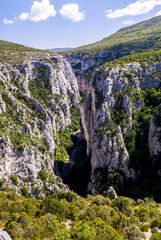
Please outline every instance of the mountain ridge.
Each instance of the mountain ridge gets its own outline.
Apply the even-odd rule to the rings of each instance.
[[[144,21],[140,23],[135,24],[129,27],[126,27],[119,30],[115,33],[95,43],[82,46],[73,49],[62,53],[64,55],[66,55],[70,53],[83,53],[85,56],[86,54],[90,56],[95,55],[101,52],[110,51],[114,48],[115,48],[121,44],[127,43],[131,43],[133,47],[133,51],[146,51],[144,47],[136,49],[135,48],[134,44],[138,41],[139,41],[145,44],[147,40],[146,50],[153,48],[151,47],[158,49],[161,45],[160,41],[157,41],[160,39],[161,33],[161,16],[159,16],[153,18],[149,20]],[[152,44],[148,43],[149,40],[150,42],[150,38],[153,39]],[[137,31],[137,35],[134,34],[134,31],[129,32],[131,31],[129,30],[133,30]],[[143,35],[141,37],[141,30],[143,31]],[[160,35],[156,37],[154,34],[156,34],[156,33]],[[137,36],[139,32],[140,31],[140,36]],[[150,30],[152,32],[147,32]],[[141,26],[140,30],[139,27],[139,26]],[[126,50],[126,45],[125,48]],[[123,47],[122,50],[123,52]]]
[[[154,26],[158,24],[158,21],[161,21],[161,16],[157,16],[155,17],[154,17],[150,19],[145,20],[141,22],[134,24],[133,24],[130,26],[124,27],[117,31],[118,32],[126,30],[130,30],[138,26],[138,27],[141,26],[142,26],[144,30],[147,28],[149,28],[151,25],[153,29],[154,27]]]

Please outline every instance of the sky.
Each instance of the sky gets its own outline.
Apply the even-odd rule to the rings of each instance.
[[[149,19],[156,16],[161,15],[161,0],[111,0],[36,0],[0,0],[0,40],[3,40],[16,43],[23,44],[23,45],[40,49],[72,47],[76,47],[92,43],[100,40],[114,33],[121,28]]]

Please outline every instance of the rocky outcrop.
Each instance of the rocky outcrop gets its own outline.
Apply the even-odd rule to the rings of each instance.
[[[149,65],[144,65],[144,69],[140,63],[134,63],[126,64],[123,66],[105,67],[101,70],[96,70],[93,74],[91,80],[90,90],[81,105],[82,124],[84,131],[84,135],[87,142],[87,154],[91,155],[91,167],[92,165],[91,181],[89,184],[89,189],[94,195],[100,192],[101,187],[99,183],[101,183],[101,177],[103,169],[106,169],[106,175],[117,173],[120,175],[120,181],[124,182],[124,179],[136,179],[136,174],[134,170],[130,165],[130,157],[125,142],[126,136],[132,129],[136,122],[135,112],[142,107],[142,101],[139,97],[139,93],[141,89],[152,88],[158,88],[159,84],[159,79],[155,74],[160,68],[160,63],[159,62]],[[156,131],[151,122],[151,132],[149,139],[153,136]],[[156,137],[150,144],[151,154],[153,154],[153,148],[151,145],[156,145]],[[158,128],[157,131],[161,131]]]
[[[89,74],[90,76],[94,69],[95,68],[99,66],[108,59],[109,55],[109,54],[105,52],[106,53],[99,53],[95,55],[91,56],[86,56],[86,54],[80,53],[72,53],[65,56],[66,60],[69,62],[72,67],[74,73],[77,78],[79,89],[80,93],[87,94],[90,89],[90,77],[83,75],[87,73]]]
[[[0,231],[0,239],[5,240],[12,240],[8,233],[7,232],[2,229],[4,228],[1,228]]]
[[[45,184],[47,188],[53,190],[60,185],[63,190],[67,189],[54,174],[55,144],[55,136],[57,131],[62,130],[67,126],[71,124],[71,107],[78,108],[78,88],[77,81],[68,62],[63,57],[52,54],[31,54],[21,63],[12,63],[0,64],[0,80],[1,84],[0,93],[0,181],[4,184],[10,187],[15,187],[19,191],[20,187],[26,187],[29,191],[31,187],[31,182],[35,181],[36,188],[42,188]],[[55,179],[55,184],[51,185],[42,182],[37,178],[40,171],[46,172],[48,180]],[[10,176],[18,176],[16,187]]]

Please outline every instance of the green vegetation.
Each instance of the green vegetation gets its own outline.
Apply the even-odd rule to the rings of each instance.
[[[156,201],[161,201],[161,193],[160,189],[161,179],[157,171],[161,169],[160,154],[155,159],[151,159],[148,146],[148,139],[150,120],[154,115],[154,123],[161,127],[161,91],[160,84],[159,89],[148,89],[138,92],[132,87],[113,95],[116,103],[111,114],[112,124],[107,116],[105,122],[100,122],[99,128],[95,130],[95,134],[101,142],[106,133],[109,139],[115,136],[118,142],[116,129],[119,124],[122,129],[123,135],[130,158],[130,164],[136,171],[138,178],[136,182],[130,180],[122,179],[121,171],[110,173],[107,167],[95,169],[95,188],[102,194],[94,197],[89,195],[85,198],[79,197],[74,193],[70,192],[65,193],[57,192],[53,195],[45,191],[46,196],[40,199],[30,198],[28,188],[24,187],[20,188],[22,196],[18,196],[11,191],[0,192],[0,227],[5,227],[8,232],[14,240],[33,239],[37,240],[56,239],[96,240],[105,239],[117,240],[122,239],[137,240],[145,238],[144,233],[151,229],[153,234],[151,240],[161,239],[161,235],[157,228],[161,228],[161,204],[157,204],[153,199],[144,197],[154,197]],[[157,50],[161,47],[161,16],[142,23],[122,29],[115,34],[97,43],[75,49],[69,52],[82,52],[85,58],[106,50],[108,61],[118,58],[111,62],[105,63],[100,70],[117,65],[122,66],[126,63],[139,61],[144,71],[147,67],[146,63],[150,64],[161,59],[161,50]],[[73,164],[70,170],[70,179],[64,180],[76,192],[85,197],[91,172],[90,157],[86,155],[86,141],[78,138],[74,135],[80,128],[80,115],[79,108],[72,107],[70,111],[71,115],[71,125],[54,134],[56,143],[56,158],[60,174],[70,155]],[[14,148],[19,152],[23,152],[26,146],[36,146],[43,154],[48,151],[44,139],[40,139],[35,135],[31,135],[22,131],[22,119],[25,124],[22,110],[17,111],[17,103],[13,102],[1,86],[2,99],[6,104],[6,114],[2,113],[0,117],[0,133],[8,135]],[[48,107],[52,96],[57,104],[61,104],[62,94],[51,95],[51,89],[48,67],[40,66],[32,69],[36,77],[29,82],[29,89],[33,98],[37,99],[44,107]],[[33,49],[15,44],[0,41],[0,61],[22,61],[28,52],[40,52]],[[15,98],[31,110],[27,117],[31,120],[35,118],[45,120],[46,116],[44,112],[36,110],[36,100],[30,99],[21,92],[21,87],[13,76],[11,83],[17,86],[18,92],[12,92]],[[124,131],[125,127],[128,122],[129,114],[122,108],[124,95],[128,95],[133,105],[132,130]],[[132,196],[135,200],[121,196],[113,200],[105,197],[109,186],[114,186],[119,195]],[[96,90],[96,107],[98,110],[104,100],[102,91]],[[37,178],[44,182],[48,179],[48,170],[39,170]],[[131,70],[131,73],[125,71],[123,75],[130,80],[136,70]],[[18,186],[18,179],[16,175],[11,175],[10,179],[14,185]],[[84,74],[84,78],[90,78],[94,67],[87,70]],[[148,77],[158,77],[161,84],[161,73],[155,71]],[[136,99],[142,99],[142,108],[135,108]],[[103,60],[96,58],[100,65],[107,59]],[[36,121],[40,130],[42,121]],[[120,56],[135,53],[135,54],[120,58]],[[51,178],[50,183],[55,184],[55,180]],[[145,200],[136,200],[139,197]],[[75,67],[80,68],[79,64]]]
[[[10,179],[17,187],[18,183],[18,179],[16,175],[10,175]]]
[[[73,132],[78,131],[80,128],[80,119],[81,121],[80,110],[78,106],[77,108],[71,107],[70,110],[71,125],[71,128]]]
[[[7,51],[7,52],[11,51],[16,53],[25,52],[29,52],[34,51],[35,53],[36,49],[28,47],[18,44],[14,43],[1,40],[0,41],[0,52],[4,52]],[[39,51],[40,53],[40,50],[36,50]]]
[[[36,74],[38,74],[38,76],[30,81],[29,84],[29,89],[33,97],[39,101],[40,102],[42,101],[47,107],[51,98],[51,88],[50,84],[49,69],[47,67],[43,66],[39,67],[33,69],[33,72]]]
[[[28,192],[27,188],[23,187],[20,189],[22,196],[25,196],[23,197],[28,198]]]
[[[129,63],[141,63],[141,66],[143,70],[145,70],[147,66],[145,65],[149,64],[153,64],[153,63],[161,60],[161,50],[152,50],[152,51],[144,53],[138,53],[134,54],[119,58],[109,62],[107,62],[99,68],[101,69],[105,69],[107,67],[111,68],[119,65],[124,66],[124,64]],[[160,74],[160,72],[154,71],[152,76],[155,77],[161,77]],[[135,72],[136,71],[132,72],[135,73]],[[130,74],[132,73],[127,73]],[[127,75],[126,77],[128,77]]]
[[[140,96],[143,102],[143,108],[139,109],[133,114],[133,118],[134,124],[131,132],[127,133],[124,137],[127,148],[130,155],[130,163],[137,172],[139,172],[139,182],[134,186],[138,185],[130,193],[138,196],[139,192],[139,188],[142,189],[141,196],[150,196],[148,195],[154,196],[158,200],[161,198],[160,191],[158,191],[160,184],[161,180],[159,176],[157,178],[157,172],[160,166],[159,161],[159,155],[154,163],[150,155],[148,144],[148,140],[150,121],[152,117],[156,113],[159,108],[161,101],[161,92],[154,89],[146,89],[145,91],[141,91]],[[151,171],[147,170],[151,168]]]
[[[60,142],[57,144],[56,151],[56,156],[55,160],[61,162],[66,162],[68,159],[69,158],[67,150],[68,151],[69,151],[71,147],[72,149],[73,143],[71,139],[71,136],[73,132],[71,128],[70,127],[69,125],[68,127],[66,127],[64,131],[59,131],[58,134]]]
[[[9,233],[13,240],[33,239],[40,240],[48,239],[55,240],[68,239],[66,240],[76,239],[93,240],[104,239],[115,240],[124,239],[138,240],[145,237],[143,231],[148,231],[149,226],[153,233],[151,239],[159,239],[159,233],[156,227],[160,228],[161,216],[160,210],[161,205],[150,199],[139,200],[135,201],[130,198],[122,197],[112,200],[99,195],[95,197],[89,195],[85,198],[79,197],[75,194],[71,192],[62,193],[58,192],[41,199],[31,198],[27,198],[27,189],[24,188],[20,190],[25,197],[16,195],[13,191],[5,192],[0,192],[0,227],[5,227],[6,231]],[[146,222],[146,221],[148,221],[148,227]]]
[[[124,178],[124,185],[121,184],[121,180],[122,172],[118,171],[114,173],[109,173],[107,167],[99,168],[95,169],[95,188],[102,194],[107,191],[107,186],[114,186],[118,194],[132,197],[137,198],[141,197],[142,198],[149,196],[154,197],[157,201],[161,201],[161,195],[160,188],[161,178],[158,174],[158,169],[161,169],[160,157],[160,153],[156,158],[151,158],[148,145],[149,130],[151,117],[154,116],[154,122],[159,128],[161,125],[161,94],[160,89],[147,89],[144,91],[136,91],[136,89],[130,87],[126,90],[122,90],[121,92],[114,94],[114,96],[116,103],[110,114],[112,120],[110,123],[108,117],[102,122],[100,121],[99,127],[96,129],[94,134],[97,135],[98,143],[98,148],[101,147],[101,142],[104,136],[108,136],[108,139],[116,138],[116,141],[118,141],[117,129],[118,124],[122,129],[123,136],[130,158],[130,162],[129,167],[134,168],[137,175],[137,181],[134,182],[131,178],[128,181]],[[126,131],[125,129],[129,124],[129,113],[123,109],[123,98],[126,94],[129,98],[133,107],[132,116],[132,129]],[[137,100],[141,99],[142,103],[142,107],[138,108],[135,108]],[[120,156],[122,149],[120,149],[119,152]],[[120,158],[120,164],[123,159]]]
[[[32,119],[37,118],[43,119],[47,116],[41,111],[37,111],[35,110],[36,102],[19,92],[14,93],[15,97],[22,103],[26,105],[31,111],[29,112],[25,107],[21,110],[19,105],[16,100],[14,101],[11,100],[7,91],[3,89],[2,94],[2,98],[6,105],[6,112],[1,114],[0,121],[0,133],[5,134],[3,135],[8,135],[10,139],[12,144],[17,151],[22,152],[24,151],[26,145],[27,146],[36,146],[42,153],[47,152],[47,147],[44,141],[44,139],[40,139],[36,134],[31,136],[31,134],[27,133],[25,133],[22,129],[22,127],[25,127],[26,123],[26,119],[24,119],[24,111],[28,118],[28,119]]]
[[[47,180],[47,172],[44,170],[40,170],[38,173],[38,174],[37,178],[43,181],[43,182]]]
[[[68,154],[70,154],[71,150],[73,147],[73,143],[71,138],[75,131],[78,131],[80,128],[80,112],[79,108],[77,108],[71,107],[70,111],[71,125],[66,127],[65,127],[64,131],[62,130],[61,130],[57,133],[58,137],[59,138],[54,140],[57,140],[56,155],[56,156],[55,160],[59,162],[65,162],[68,160],[69,156]]]
[[[117,59],[123,56],[132,54],[134,53],[145,52],[152,49],[158,50],[161,46],[161,40],[160,42],[161,36],[161,17],[159,16],[149,20],[139,23],[129,27],[124,28],[118,31],[114,34],[102,40],[95,43],[72,49],[68,51],[62,52],[62,54],[66,55],[69,53],[83,53],[84,58],[87,58],[98,53],[103,52],[107,52],[107,57],[104,57],[109,61],[115,59]],[[95,59],[99,59],[99,57]]]
[[[24,151],[25,147],[24,143],[29,144],[31,144],[32,140],[31,142],[31,138],[30,135],[23,132],[18,132],[15,130],[11,130],[9,134],[11,142],[16,149],[21,152],[22,151]]]
[[[0,62],[16,62],[20,63],[23,62],[24,58],[28,57],[28,54],[37,53],[44,53],[45,51],[40,50],[28,47],[18,44],[1,40],[0,41]]]

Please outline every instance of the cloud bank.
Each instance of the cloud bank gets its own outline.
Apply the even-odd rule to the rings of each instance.
[[[79,9],[79,5],[77,4],[65,4],[67,5],[63,5],[61,9],[59,11],[60,13],[64,18],[72,20],[73,22],[77,22],[83,20],[84,20],[85,17],[84,12],[80,12]]]
[[[55,9],[54,10],[54,6],[50,4],[49,0],[42,0],[41,2],[35,1],[34,0],[33,4],[31,8],[31,11],[29,13],[25,12],[21,14],[19,18],[22,20],[26,20],[28,19],[34,22],[38,22],[41,21],[46,20],[50,17],[54,17],[56,14],[57,13]]]
[[[107,18],[116,18],[124,16],[130,16],[128,15],[134,16],[144,14],[149,12],[155,8],[156,6],[161,5],[161,0],[139,0],[135,2],[130,4],[125,8],[119,9],[117,9],[111,12],[106,11],[107,14],[106,15]]]

